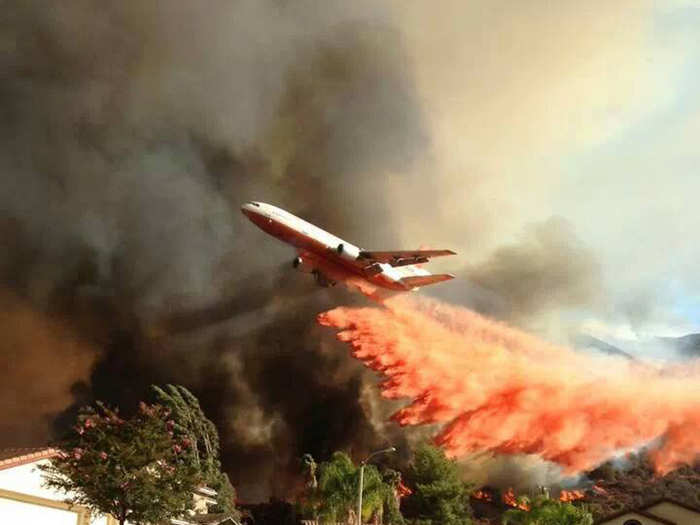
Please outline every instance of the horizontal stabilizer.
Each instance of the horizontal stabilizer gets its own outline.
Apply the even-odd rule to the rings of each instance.
[[[415,288],[432,284],[452,279],[455,277],[451,274],[431,274],[433,275],[417,276],[412,276],[401,278],[400,281],[409,289]]]
[[[376,262],[387,263],[393,266],[402,266],[427,262],[429,258],[450,255],[455,255],[456,253],[450,250],[444,249],[442,250],[413,250],[385,251],[361,251],[359,255],[359,259],[368,259]]]

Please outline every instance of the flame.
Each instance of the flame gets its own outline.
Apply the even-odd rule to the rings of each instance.
[[[472,495],[474,498],[482,501],[491,502],[493,501],[493,498],[491,494],[485,491],[480,489],[481,490],[476,490]]]
[[[591,490],[595,493],[599,495],[603,495],[605,496],[609,495],[609,492],[605,489],[596,484],[592,486]]]
[[[403,498],[412,494],[413,492],[410,488],[405,485],[400,481],[398,484],[397,491],[398,489],[398,495],[399,499]]]
[[[523,501],[519,501],[515,496],[513,489],[509,488],[503,495],[502,499],[505,504],[511,507],[526,511],[530,511],[530,505]]]
[[[664,472],[695,459],[700,448],[700,360],[660,369],[610,356],[593,356],[542,341],[536,337],[485,318],[469,310],[418,297],[403,295],[386,300],[381,307],[340,307],[318,315],[318,323],[339,329],[337,338],[351,345],[353,355],[386,378],[380,386],[383,396],[390,399],[409,399],[410,403],[392,416],[400,425],[443,424],[435,440],[453,458],[483,451],[505,454],[536,454],[562,466],[565,474],[573,474],[594,468],[620,449],[630,449],[664,436],[652,458],[658,471]]]
[[[571,490],[573,491],[562,490],[560,493],[559,500],[563,502],[571,502],[576,500],[583,499],[585,496],[584,492],[580,490]]]

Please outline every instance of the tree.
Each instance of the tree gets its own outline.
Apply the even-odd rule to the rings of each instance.
[[[99,514],[112,514],[122,525],[127,520],[133,523],[154,523],[183,515],[193,504],[192,491],[201,483],[202,477],[191,461],[193,454],[192,443],[173,433],[174,423],[170,411],[164,406],[141,403],[136,414],[128,419],[121,418],[117,412],[98,402],[95,407],[84,407],[79,413],[76,424],[63,441],[56,445],[60,453],[42,468],[45,475],[45,484],[68,494],[70,502],[82,505]]]
[[[406,523],[400,511],[400,506],[401,498],[410,493],[410,490],[402,483],[402,476],[400,472],[392,469],[386,469],[383,474],[384,481],[390,489],[390,492],[387,496],[384,507],[387,522],[392,524],[401,525]]]
[[[318,480],[317,475],[318,465],[311,454],[307,453],[301,457],[301,467],[305,480],[305,487],[303,492],[297,500],[297,510],[300,515],[317,518],[319,514],[320,500],[318,493]]]
[[[164,389],[152,384],[152,389],[158,402],[172,411],[173,431],[175,436],[192,444],[192,460],[195,466],[202,474],[203,482],[213,489],[217,491],[217,504],[211,511],[225,513],[238,520],[240,514],[235,507],[236,493],[227,475],[221,471],[220,452],[220,443],[217,429],[213,422],[206,417],[196,397],[182,385],[166,385]]]
[[[314,511],[323,522],[357,522],[356,509],[358,500],[359,474],[360,470],[344,452],[335,452],[329,461],[317,465],[318,479],[316,488],[311,484],[307,486],[307,495],[305,499],[305,507]],[[392,486],[385,481],[376,466],[369,464],[364,466],[363,485],[363,500],[362,513],[363,523],[374,517],[386,517],[388,523],[397,524],[403,523],[397,508],[392,508],[394,495]],[[304,465],[308,466],[314,460],[305,456]]]
[[[312,455],[307,453],[302,458],[302,463],[306,480],[306,486],[308,489],[315,490],[318,486],[318,482],[317,478],[316,473],[318,466],[315,461]]]
[[[470,486],[461,479],[457,463],[447,458],[441,449],[423,443],[416,449],[413,460],[407,474],[407,483],[413,492],[403,500],[401,509],[408,523],[419,525],[467,525],[471,523],[471,509],[469,505]]]
[[[517,509],[508,510],[503,516],[503,525],[593,525],[593,517],[586,509],[575,506],[569,503],[565,503],[544,497],[535,500],[532,504],[532,508],[528,511]]]

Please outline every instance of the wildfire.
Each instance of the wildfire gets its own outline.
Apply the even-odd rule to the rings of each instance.
[[[597,494],[606,496],[610,493],[605,489],[596,484],[593,486],[591,490]]]
[[[405,485],[402,481],[399,481],[397,489],[399,499],[401,499],[412,494],[413,492],[410,488]]]
[[[573,491],[562,490],[558,499],[563,502],[570,502],[578,500],[584,498],[585,496],[584,492],[580,490],[571,490]]]
[[[443,424],[435,440],[453,458],[486,451],[501,454],[536,454],[563,467],[564,473],[569,475],[593,468],[607,459],[611,450],[631,448],[664,436],[653,458],[658,471],[663,472],[694,460],[700,447],[700,361],[660,369],[609,356],[591,356],[545,342],[531,335],[485,318],[469,310],[418,297],[405,295],[387,299],[381,307],[337,308],[318,315],[318,323],[339,329],[338,338],[352,346],[352,355],[386,378],[380,387],[384,398],[410,400],[409,404],[392,416],[400,425]]]
[[[491,502],[493,501],[493,498],[491,494],[483,490],[476,490],[472,495],[474,498],[482,501]]]
[[[502,499],[505,504],[511,507],[526,511],[530,511],[530,505],[523,501],[519,501],[515,496],[513,489],[509,488],[503,495]]]

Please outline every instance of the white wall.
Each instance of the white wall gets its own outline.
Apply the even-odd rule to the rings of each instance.
[[[6,499],[0,497],[0,522],[4,525],[76,525],[78,517],[76,512],[48,507]]]
[[[63,525],[68,524],[72,525],[76,523],[77,515],[73,512],[50,508],[37,505],[0,498],[0,525],[28,525],[32,524],[51,525]],[[42,472],[37,469],[37,465],[49,463],[47,459],[37,461],[0,471],[0,489],[59,502],[64,502],[67,496],[62,493],[42,486],[43,478]],[[107,517],[97,517],[90,522],[95,525],[107,525]]]
[[[0,489],[8,490],[34,496],[50,499],[57,501],[63,501],[66,497],[60,493],[42,487],[42,474],[36,467],[40,464],[47,464],[48,460],[44,459],[31,463],[3,470],[0,470]]]

